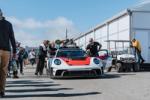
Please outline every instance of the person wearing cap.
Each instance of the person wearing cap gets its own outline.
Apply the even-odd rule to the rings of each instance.
[[[98,53],[102,46],[100,43],[94,41],[93,38],[90,38],[89,41],[89,43],[86,48],[86,51],[90,53],[88,54],[93,57],[98,57],[100,55]]]
[[[7,68],[8,66],[10,55],[11,48],[10,45],[11,44],[13,50],[12,53],[13,51],[13,56],[15,59],[16,53],[16,43],[14,34],[12,26],[12,24],[6,20],[5,19],[3,16],[3,14],[0,8],[0,97],[4,97],[5,95],[5,87],[7,74],[8,68]]]
[[[132,47],[134,47],[135,51],[135,56],[137,53],[138,59],[138,63],[144,63],[145,60],[143,58],[141,54],[141,45],[139,41],[134,38],[132,41]]]

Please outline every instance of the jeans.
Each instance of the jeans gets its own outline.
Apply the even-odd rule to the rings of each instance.
[[[23,59],[20,59],[19,62],[20,73],[22,74],[23,72]]]
[[[141,54],[141,53],[142,52],[137,49],[135,49],[135,56],[137,53],[138,61],[139,65],[141,62],[141,61],[145,61],[144,60]]]
[[[30,59],[30,63],[32,64],[32,67],[35,63],[35,58],[31,58],[33,59]]]
[[[43,71],[45,63],[45,58],[42,58],[38,60],[38,63],[36,68],[36,72],[34,73],[38,73],[37,74],[39,73],[41,76],[43,73]]]

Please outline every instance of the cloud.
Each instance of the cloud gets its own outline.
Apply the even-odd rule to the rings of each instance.
[[[137,2],[137,6],[146,5],[144,4],[150,3],[150,0],[140,0]]]
[[[149,3],[150,1],[150,0],[140,0],[141,5],[142,4]]]
[[[69,37],[73,37],[76,36],[77,32],[78,34],[79,32],[72,21],[64,17],[59,17],[55,19],[51,20],[47,20],[43,21],[36,20],[32,18],[24,19],[22,20],[15,17],[8,17],[7,20],[9,20],[13,25],[14,30],[15,34],[17,40],[21,42],[25,45],[30,46],[37,46],[45,39],[51,40],[52,41],[56,39],[64,39],[65,37],[66,27],[68,30]]]

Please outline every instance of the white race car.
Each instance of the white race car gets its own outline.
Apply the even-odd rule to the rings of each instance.
[[[47,66],[49,70],[48,71],[50,75],[51,78],[60,78],[77,77],[90,77],[101,76],[103,72],[102,68],[103,66],[102,62],[99,58],[93,57],[89,57],[87,56],[85,51],[76,47],[71,47],[73,48],[61,48],[57,50],[56,54],[53,58],[49,58],[47,62]]]

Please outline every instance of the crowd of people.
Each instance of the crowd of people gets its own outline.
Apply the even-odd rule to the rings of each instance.
[[[74,39],[65,39],[67,40],[62,40],[61,42],[60,39],[58,44],[57,41],[53,42],[47,41],[49,40],[44,40],[42,44],[39,46],[38,53],[38,58],[37,65],[35,73],[35,75],[42,75],[43,74],[43,70],[45,66],[45,61],[46,57],[51,58],[55,55],[57,49],[59,49],[61,47],[66,47],[68,45],[72,44],[76,45],[73,40]]]
[[[8,73],[7,75],[8,77],[19,78],[19,75],[24,75],[24,66],[28,64],[31,64],[33,67],[35,64],[36,68],[35,75],[41,75],[43,74],[43,70],[45,67],[45,59],[48,57],[49,58],[54,56],[56,52],[57,49],[61,47],[65,47],[67,45],[72,44],[76,44],[73,41],[73,39],[69,39],[60,41],[59,42],[58,44],[57,41],[51,42],[47,40],[44,40],[42,44],[41,43],[39,47],[35,49],[36,48],[31,48],[31,50],[25,50],[27,49],[22,47],[20,42],[16,42],[16,55],[15,59],[12,55],[14,53],[11,53],[8,66]]]
[[[10,55],[10,57],[8,67],[8,75],[7,73],[8,77],[11,77],[11,71],[13,71],[13,78],[19,78],[18,75],[18,68],[20,72],[20,74],[24,75],[23,69],[24,67],[24,63],[28,58],[28,54],[26,50],[24,50],[26,49],[20,46],[21,43],[17,42],[16,45],[16,55],[15,59],[14,57]]]
[[[13,78],[19,78],[18,75],[18,68],[21,75],[24,75],[24,71],[23,70],[25,65],[30,63],[32,66],[36,65],[35,75],[43,75],[43,69],[44,69],[46,65],[45,63],[45,59],[48,57],[53,57],[55,54],[57,49],[61,47],[65,47],[67,45],[72,44],[76,45],[73,40],[74,39],[68,39],[64,40],[59,42],[60,43],[53,42],[47,41],[49,40],[44,40],[42,44],[37,48],[38,52],[35,52],[35,49],[32,49],[28,51],[25,50],[25,48],[21,47],[21,43],[16,43],[16,58],[10,57],[8,68],[8,76],[10,77],[11,68],[13,71]],[[101,49],[102,45],[94,40],[95,39],[91,38],[89,39],[89,43],[86,48],[85,48],[88,55],[92,57],[96,57],[100,55],[98,53]],[[139,41],[135,39],[133,39],[131,44],[135,49],[135,55],[137,55],[139,59],[138,60],[139,64],[140,62],[143,63],[144,61],[144,60],[141,55],[141,47]]]

